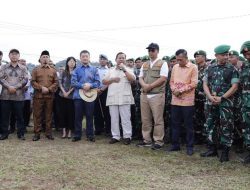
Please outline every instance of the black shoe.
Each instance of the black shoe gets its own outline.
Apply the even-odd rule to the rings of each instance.
[[[120,142],[120,141],[114,138],[111,138],[110,142],[109,140],[109,144],[114,144],[118,142]]]
[[[95,142],[95,138],[93,137],[87,137],[87,141],[94,142]]]
[[[123,144],[126,145],[132,144],[131,143],[131,139],[129,138],[124,138]]]
[[[192,156],[193,154],[193,149],[190,148],[186,150],[188,151],[186,152],[188,156]]]
[[[224,146],[220,157],[220,162],[225,162],[229,161],[229,152],[230,148],[226,146]]]
[[[15,131],[15,127],[13,128],[14,127],[10,127],[9,134],[13,134]]]
[[[32,140],[35,141],[41,140],[40,139],[40,135],[35,135]]]
[[[95,131],[95,135],[98,136],[102,134],[102,132],[100,131]]]
[[[245,164],[249,164],[250,162],[250,152],[245,158],[241,160],[241,163]]]
[[[181,150],[180,147],[171,146],[167,151],[168,152],[180,151]]]
[[[72,142],[76,142],[81,140],[81,138],[79,137],[73,137],[72,140]]]
[[[146,143],[143,141],[135,145],[138,147],[152,147],[152,143],[150,142],[151,143]]]
[[[18,139],[22,140],[26,140],[24,136],[25,135],[18,135]]]
[[[50,140],[54,140],[54,137],[51,135],[46,135],[46,138]]]
[[[154,144],[151,149],[154,150],[158,150],[162,149],[162,146],[158,144]]]
[[[213,157],[218,156],[218,153],[215,145],[209,145],[208,147],[208,151],[205,152],[200,154],[201,157]]]
[[[8,139],[8,135],[2,135],[1,137],[0,135],[0,140],[4,140]]]

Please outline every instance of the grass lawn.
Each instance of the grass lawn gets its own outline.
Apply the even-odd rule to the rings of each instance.
[[[207,159],[200,158],[199,153],[204,150],[204,147],[195,147],[196,151],[194,155],[190,157],[185,154],[185,148],[181,152],[168,154],[164,150],[158,151],[153,151],[148,148],[137,148],[134,141],[132,145],[126,146],[121,143],[113,145],[108,144],[109,139],[104,137],[98,137],[95,143],[87,142],[84,138],[82,141],[74,143],[67,139],[61,139],[60,134],[55,132],[56,137],[54,141],[50,141],[41,136],[41,140],[37,142],[32,142],[32,133],[30,132],[26,135],[27,141],[21,141],[17,140],[16,135],[10,135],[8,140],[0,141],[0,189],[7,190],[21,189],[26,190],[42,189],[46,190],[63,189],[85,189],[89,190],[102,189],[112,190],[115,189],[215,189],[250,189],[250,166],[245,166],[240,163],[238,156],[231,151],[231,161],[226,163],[221,164],[216,157]]]

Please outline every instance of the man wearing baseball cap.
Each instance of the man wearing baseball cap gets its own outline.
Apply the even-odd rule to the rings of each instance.
[[[143,141],[136,146],[143,147],[152,147],[153,150],[157,150],[161,149],[164,143],[163,141],[164,135],[164,121],[163,116],[165,101],[165,87],[168,74],[168,66],[166,62],[158,58],[159,49],[159,45],[156,43],[150,43],[147,48],[150,61],[144,62],[140,72],[139,79],[140,84],[142,88],[142,92],[140,101],[141,107],[142,129]],[[153,139],[150,137],[153,129]],[[153,127],[152,118],[154,121],[154,130]]]
[[[250,162],[250,79],[249,75],[250,71],[250,41],[247,41],[243,43],[240,50],[240,53],[242,53],[247,61],[243,63],[241,70],[240,81],[242,83],[240,83],[242,90],[242,110],[243,124],[243,128],[242,133],[243,131],[244,144],[249,153],[248,154],[242,161],[245,164],[249,164]]]

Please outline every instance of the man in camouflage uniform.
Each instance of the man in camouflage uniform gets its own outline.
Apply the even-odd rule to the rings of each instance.
[[[216,137],[218,137],[218,133],[220,133],[220,137],[218,139],[219,143],[223,146],[222,152],[220,158],[220,162],[229,161],[229,150],[232,144],[233,120],[233,105],[234,98],[233,94],[237,91],[238,87],[239,79],[239,75],[236,69],[232,65],[228,63],[228,53],[231,46],[225,45],[221,45],[215,48],[215,54],[217,62],[211,65],[206,69],[203,81],[203,88],[209,102],[208,115],[207,122],[208,151],[200,154],[202,157],[206,157],[217,156]]]
[[[195,144],[203,144],[204,140],[204,136],[203,135],[205,132],[204,127],[205,121],[204,106],[206,99],[206,97],[203,88],[203,79],[206,67],[207,67],[206,58],[206,52],[202,50],[199,50],[194,53],[194,55],[195,61],[198,67],[198,82],[197,87],[195,91],[195,111],[194,120],[195,140]]]
[[[243,127],[242,134],[243,132],[244,143],[246,147],[249,152],[249,154],[244,158],[242,162],[246,164],[249,164],[250,162],[250,41],[247,41],[242,44],[240,52],[244,55],[244,57],[248,60],[242,64],[240,79],[240,83],[242,90],[242,107]]]
[[[234,119],[234,134],[233,139],[234,137],[234,143],[236,146],[236,153],[243,153],[243,144],[242,131],[242,127],[241,123],[242,119],[241,108],[241,90],[240,85],[237,91],[234,95],[234,113],[233,111]],[[240,72],[241,66],[241,64],[239,60],[239,54],[238,52],[234,50],[230,50],[229,55],[229,63],[233,65],[236,68],[238,72]]]
[[[177,63],[175,55],[172,55],[169,59],[169,69],[168,78],[166,84],[166,88],[165,105],[164,117],[165,131],[165,135],[164,139],[165,143],[169,143],[171,139],[171,126],[170,128],[171,120],[171,108],[172,92],[170,88],[169,82],[171,77],[171,73],[173,66]]]
[[[135,126],[133,126],[133,138],[135,139],[142,140],[142,135],[141,128],[142,124],[141,119],[140,99],[141,91],[141,87],[139,83],[139,76],[141,67],[143,63],[149,60],[149,57],[147,56],[143,56],[142,58],[140,57],[136,58],[135,61],[135,66],[134,73],[136,77],[135,86],[135,92],[133,92],[135,103]]]

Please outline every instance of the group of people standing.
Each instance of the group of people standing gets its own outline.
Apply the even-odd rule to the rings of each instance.
[[[18,139],[24,140],[25,127],[23,114],[25,95],[28,89],[29,81],[34,90],[33,98],[34,132],[33,141],[39,141],[44,121],[46,137],[50,140],[54,139],[51,128],[55,93],[59,90],[59,107],[60,111],[59,124],[63,129],[62,138],[71,138],[71,131],[75,132],[71,141],[76,142],[82,140],[82,123],[84,114],[86,118],[86,136],[88,141],[95,142],[95,136],[104,133],[111,137],[110,144],[122,142],[126,145],[130,144],[133,137],[141,140],[136,146],[141,147],[150,147],[154,150],[161,150],[165,142],[172,142],[168,152],[179,151],[183,141],[186,145],[186,152],[190,157],[194,152],[193,145],[207,143],[208,151],[201,153],[201,157],[218,156],[218,147],[223,148],[219,160],[222,162],[229,161],[229,152],[236,135],[250,152],[250,43],[250,41],[246,41],[242,46],[240,51],[244,56],[246,60],[240,62],[238,51],[230,51],[230,45],[218,45],[214,50],[216,59],[207,62],[206,52],[202,50],[196,51],[194,55],[195,63],[191,62],[185,49],[180,49],[171,57],[164,56],[162,60],[158,56],[160,48],[158,44],[152,43],[147,46],[148,56],[140,57],[136,59],[127,59],[125,53],[120,52],[115,56],[116,63],[115,67],[108,68],[108,57],[102,53],[99,57],[100,66],[96,67],[90,64],[90,54],[86,49],[80,52],[81,65],[77,66],[75,57],[69,57],[66,61],[65,70],[59,74],[50,62],[50,55],[48,51],[43,51],[39,59],[40,65],[35,68],[30,76],[25,65],[20,64],[20,55],[18,50],[12,49],[9,53],[10,63],[1,66],[0,73],[0,82],[2,86],[1,99],[1,114],[0,140],[7,140],[11,113],[15,115]],[[243,159],[243,163],[250,163],[250,153]]]

